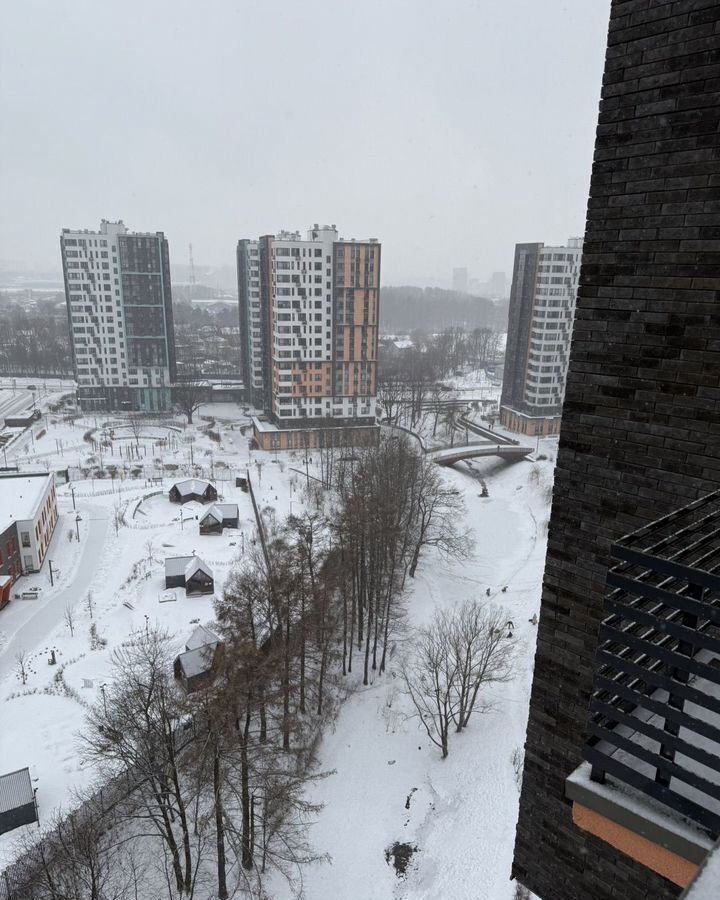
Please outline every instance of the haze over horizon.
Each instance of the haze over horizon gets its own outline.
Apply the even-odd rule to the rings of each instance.
[[[59,272],[61,227],[96,227],[101,218],[123,219],[130,229],[166,232],[174,264],[186,264],[189,242],[197,265],[233,266],[236,239],[333,222],[345,237],[376,237],[383,243],[383,283],[449,286],[453,266],[484,280],[494,269],[511,273],[514,244],[525,240],[558,243],[583,232],[610,0],[489,3],[457,0],[446,5],[401,0],[353,5],[310,0],[302,4],[254,4],[217,0],[207,11],[185,0],[105,6],[85,0],[60,5],[44,0],[6,6],[0,36],[0,100],[4,137],[0,145],[0,265]]]

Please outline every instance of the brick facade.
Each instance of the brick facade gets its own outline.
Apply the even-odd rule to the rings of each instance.
[[[610,541],[720,486],[720,4],[714,0],[613,0],[582,266],[551,517],[513,874],[543,900],[664,900],[678,895],[678,888],[573,826],[570,803],[564,798],[564,780],[580,762]]]

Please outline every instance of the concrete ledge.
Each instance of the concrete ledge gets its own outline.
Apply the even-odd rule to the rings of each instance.
[[[712,848],[713,842],[703,831],[637,793],[628,794],[614,786],[609,779],[604,785],[590,780],[590,764],[584,763],[565,781],[565,794],[573,803],[573,819],[576,825],[612,845],[617,849],[681,887],[686,887]]]
[[[573,805],[573,822],[580,828],[592,834],[643,865],[683,888],[689,885],[698,870],[698,865],[641,836],[634,831],[624,827],[575,801]]]

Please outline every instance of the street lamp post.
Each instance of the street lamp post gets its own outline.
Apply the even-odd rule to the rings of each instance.
[[[77,538],[78,542],[80,541],[79,528],[79,522],[82,521],[81,517],[78,513],[75,518],[76,528]]]
[[[73,510],[76,510],[75,498],[74,491],[74,487],[71,486],[71,494],[72,498]]]

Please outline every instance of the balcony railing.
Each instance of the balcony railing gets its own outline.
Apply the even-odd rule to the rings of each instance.
[[[641,794],[716,838],[720,832],[720,490],[621,539],[612,548],[612,557],[618,561],[608,573],[604,607],[607,615],[600,628],[596,670],[584,756],[591,766],[591,781],[605,782],[606,776],[629,793]]]

